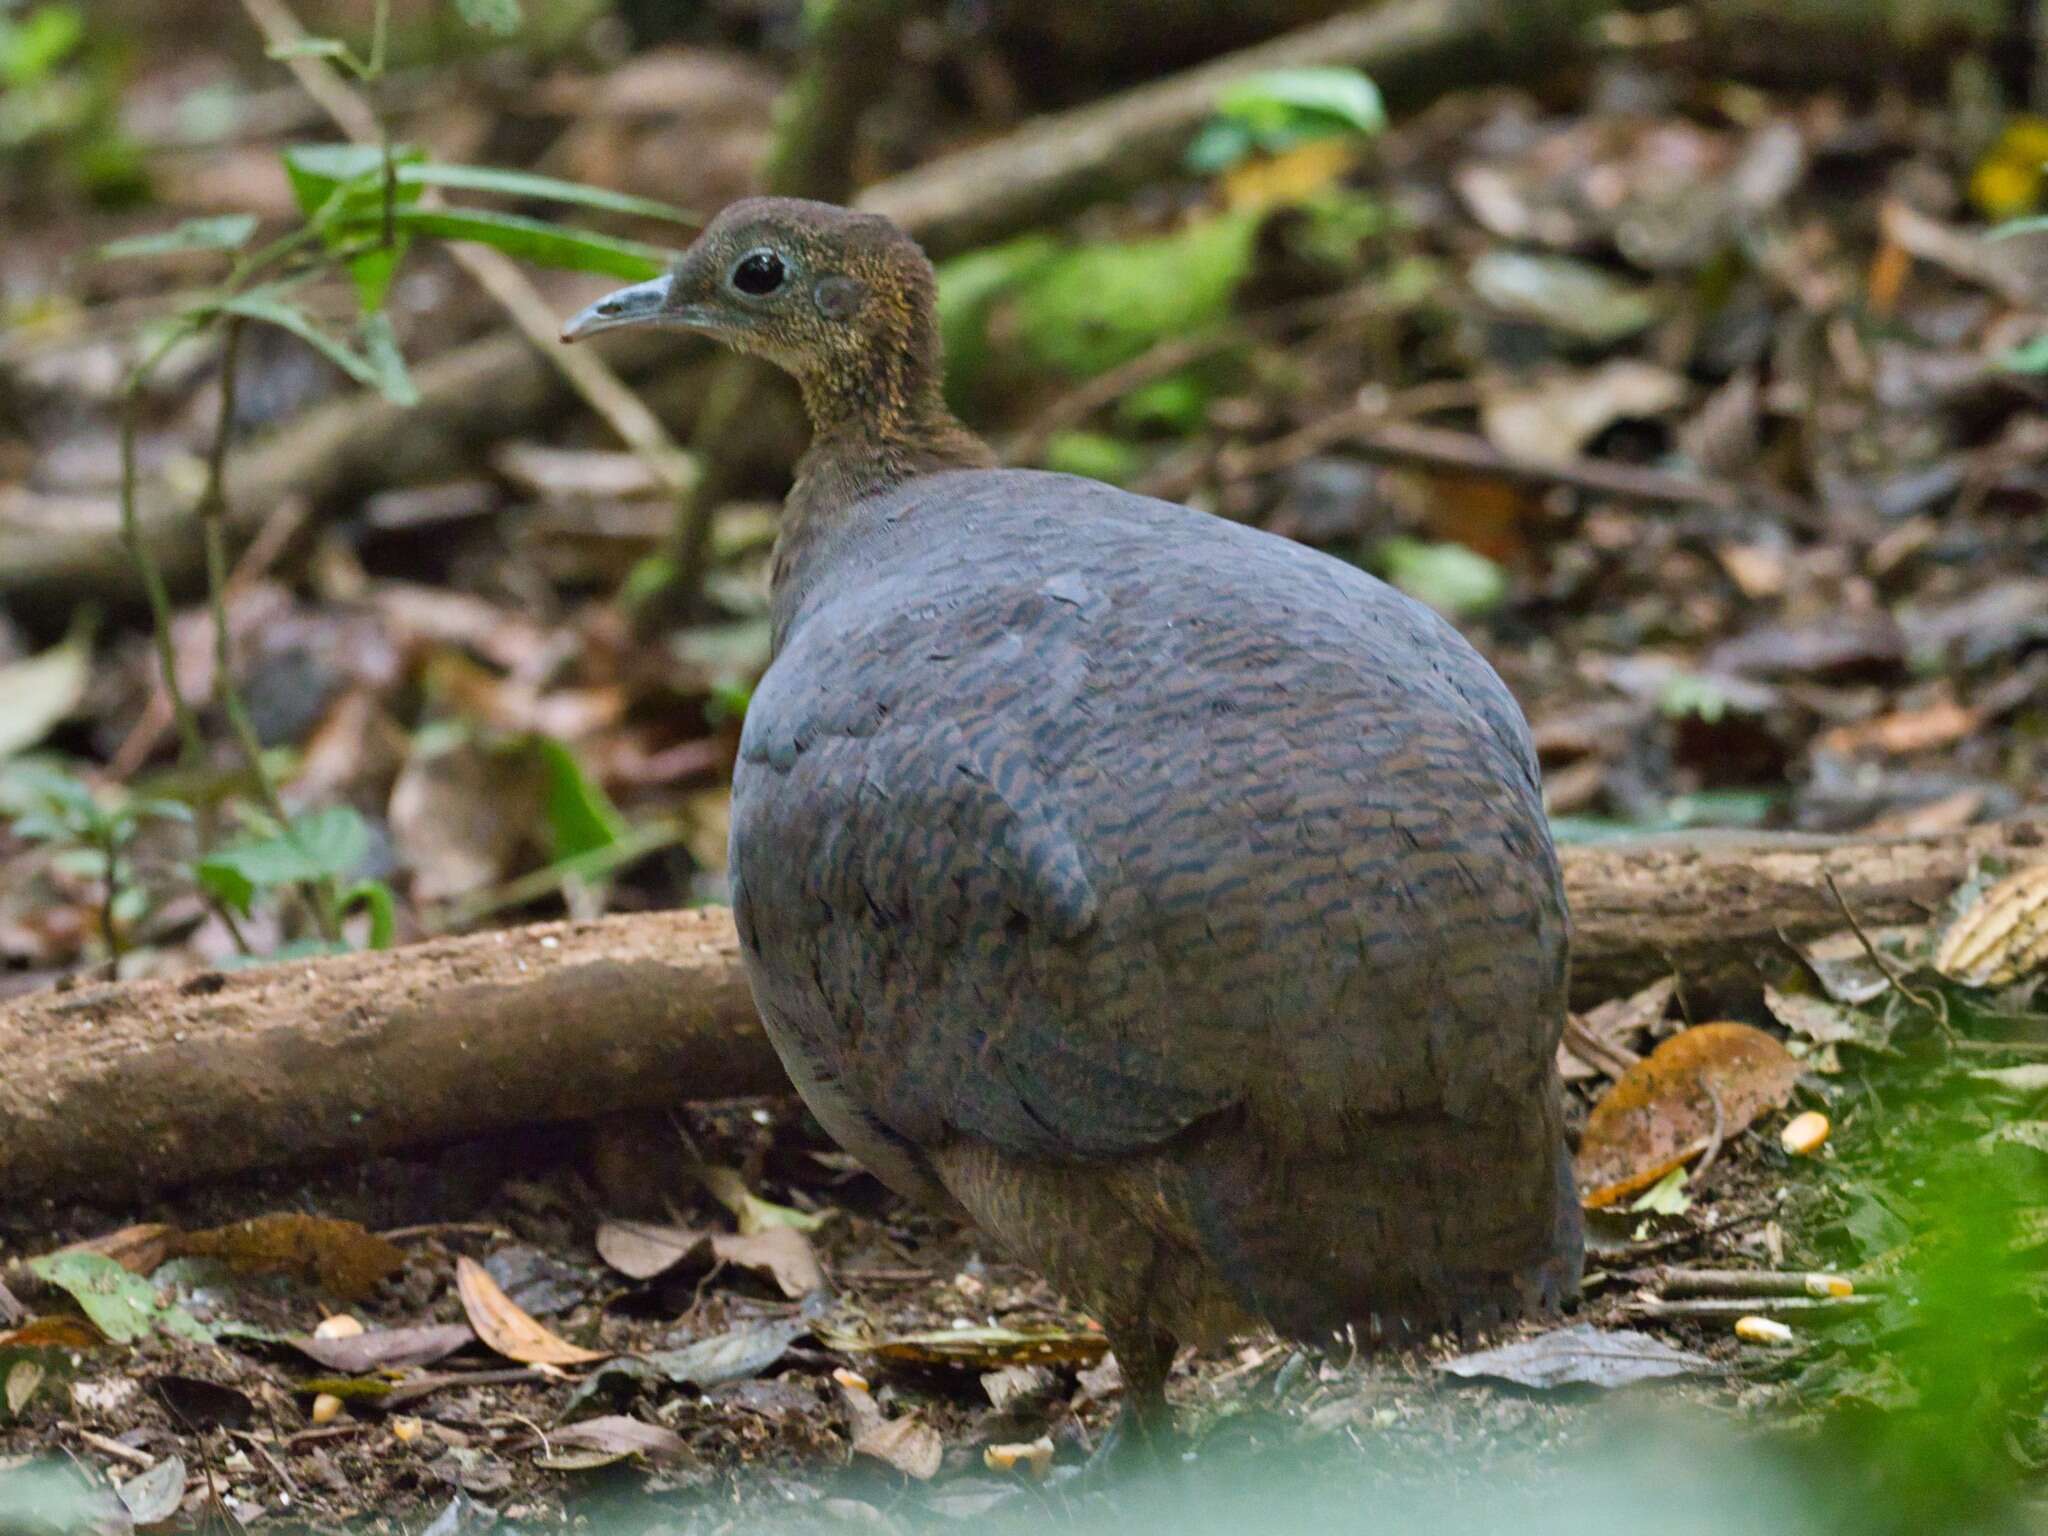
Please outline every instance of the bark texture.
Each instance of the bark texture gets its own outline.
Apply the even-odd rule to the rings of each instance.
[[[42,991],[0,1009],[0,1199],[85,1198],[104,1201],[306,1159],[387,1151],[549,1121],[601,1118],[675,1102],[785,1091],[788,1083],[751,1007],[729,912],[705,909],[541,925],[234,973]],[[1573,1000],[1581,1008],[1628,992],[1674,969],[1689,989],[1742,983],[1780,942],[1846,927],[1826,876],[1866,927],[1923,921],[1986,858],[2016,866],[2048,860],[2048,822],[2028,819],[1942,837],[1886,840],[1696,835],[1564,850],[1564,875],[1575,924]]]

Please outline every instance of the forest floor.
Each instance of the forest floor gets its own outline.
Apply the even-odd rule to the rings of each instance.
[[[1759,956],[1756,984],[1706,996],[1668,985],[1594,1009],[1567,1067],[1583,1175],[1602,1185],[1580,1313],[1610,1344],[1542,1328],[1400,1356],[1305,1353],[1267,1338],[1183,1364],[1173,1386],[1190,1447],[1174,1489],[1105,1493],[1079,1474],[1120,1397],[1098,1330],[972,1235],[903,1207],[822,1138],[793,1099],[725,1104],[256,1177],[143,1202],[0,1203],[0,1519],[28,1487],[100,1528],[474,1530],[579,1522],[677,1531],[1168,1524],[1342,1523],[1361,1503],[1451,1529],[1592,1529],[1655,1509],[1660,1529],[1918,1529],[1963,1506],[1986,1530],[2040,1520],[2048,1442],[2038,1277],[2048,1234],[2048,1005],[2024,971],[2048,893],[1983,870],[1923,925]],[[955,395],[965,416],[1018,461],[1094,473],[1272,529],[1365,564],[1445,611],[1503,672],[1531,719],[1560,838],[1725,826],[1871,835],[1952,831],[2048,804],[2048,238],[1987,233],[2039,205],[2048,131],[1967,55],[1926,80],[1761,88],[1619,34],[1544,83],[1453,89],[1371,137],[1328,139],[1170,178],[1052,229],[942,264]],[[398,940],[527,919],[722,900],[728,777],[747,692],[766,658],[766,542],[800,432],[786,395],[766,385],[712,526],[710,575],[686,622],[647,632],[636,606],[670,549],[671,496],[551,379],[436,401],[321,459],[358,386],[282,330],[247,332],[229,436],[238,451],[301,442],[318,494],[234,509],[246,542],[225,598],[229,667],[290,813],[347,812],[350,880],[376,884]],[[228,902],[171,801],[259,846],[267,823],[216,697],[210,613],[181,583],[172,644],[208,750],[184,764],[126,568],[21,529],[101,526],[120,479],[123,379],[172,295],[216,277],[217,256],[102,264],[80,252],[225,207],[285,226],[295,207],[278,149],[328,131],[254,44],[141,32],[147,64],[122,73],[108,128],[148,196],[84,195],[73,140],[10,149],[0,261],[0,547],[43,574],[0,582],[0,999],[93,975],[184,975],[318,947],[315,882],[281,878]],[[445,160],[514,165],[707,208],[745,191],[790,53],[716,5],[700,39],[621,60],[596,43],[491,51],[393,77],[396,131]],[[860,146],[870,177],[1005,127],[1043,85],[998,45],[934,25]],[[180,347],[139,394],[139,472],[170,485],[201,479],[223,398],[216,340]],[[421,245],[391,292],[391,322],[417,375],[502,333],[502,316],[436,246]],[[617,362],[683,437],[705,391],[701,352]],[[46,815],[53,781],[128,816],[114,881],[86,829]],[[2012,976],[1941,943],[1971,913],[2012,913]],[[1640,1107],[1595,1179],[1586,1137],[1619,1078]],[[338,332],[353,321],[354,291],[339,277],[305,299]],[[565,316],[608,280],[542,278]],[[1805,1154],[1780,1138],[1808,1110],[1832,1132]],[[1785,1323],[1789,1338],[1738,1338],[1739,1314]]]

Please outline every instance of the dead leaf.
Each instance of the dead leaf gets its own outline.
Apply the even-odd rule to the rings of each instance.
[[[34,1360],[24,1359],[15,1362],[8,1372],[4,1383],[4,1398],[9,1416],[18,1417],[35,1395],[46,1375],[45,1367]]]
[[[505,1357],[530,1364],[569,1365],[589,1363],[610,1358],[609,1352],[589,1350],[560,1339],[511,1302],[482,1266],[464,1255],[457,1258],[456,1287],[472,1326],[484,1344]]]
[[[118,1485],[117,1494],[136,1526],[146,1527],[162,1523],[177,1513],[185,1491],[187,1471],[182,1459],[176,1456],[167,1456],[144,1472]]]
[[[1548,371],[1523,382],[1487,390],[1481,407],[1481,425],[1486,437],[1507,454],[1541,463],[1567,463],[1616,421],[1632,418],[1657,419],[1683,403],[1688,389],[1684,380],[1672,371],[1636,360],[1620,359],[1584,372]]]
[[[1940,974],[1971,988],[2005,986],[2048,964],[2048,862],[2020,870],[1991,886],[1947,928],[1935,951],[1932,964]]]
[[[632,1280],[650,1280],[681,1263],[704,1243],[704,1233],[665,1224],[609,1217],[601,1222],[595,1236],[595,1246],[601,1258],[611,1267]]]
[[[303,1354],[329,1369],[355,1375],[387,1369],[428,1365],[446,1357],[476,1339],[475,1331],[466,1323],[371,1330],[343,1337],[321,1338],[316,1335],[290,1339],[290,1343]]]
[[[1873,750],[1890,756],[1904,756],[1951,746],[1973,735],[1983,723],[1980,713],[1947,698],[1924,708],[1898,711],[1826,731],[1815,740],[1815,748],[1846,756]]]
[[[0,761],[36,745],[81,704],[90,676],[90,650],[83,633],[39,655],[0,667]]]
[[[638,1455],[653,1460],[675,1459],[686,1452],[687,1444],[681,1436],[668,1428],[647,1424],[625,1415],[611,1415],[557,1428],[549,1432],[550,1444],[598,1453],[610,1458]]]
[[[631,1381],[662,1382],[708,1388],[753,1378],[778,1362],[796,1338],[812,1330],[810,1324],[801,1318],[775,1319],[698,1340],[675,1349],[652,1352],[642,1357],[624,1356],[607,1361],[592,1372],[571,1396],[564,1410],[572,1410],[600,1390],[606,1382],[624,1378]]]
[[[614,1268],[634,1279],[651,1279],[691,1259],[726,1262],[767,1275],[786,1296],[797,1300],[826,1285],[825,1276],[805,1233],[789,1226],[770,1226],[752,1233],[706,1233],[660,1224],[626,1220],[606,1220],[600,1227],[595,1240],[601,1257]]]
[[[511,873],[541,820],[541,785],[523,754],[491,751],[475,741],[459,740],[433,752],[416,753],[400,772],[387,805],[388,821],[403,864],[412,874],[412,893],[423,903],[466,896],[501,882]],[[437,665],[437,677],[450,670]]]
[[[60,1314],[34,1318],[17,1329],[0,1333],[0,1349],[20,1349],[33,1348],[63,1350],[80,1350],[96,1348],[108,1341],[89,1319]]]
[[[1006,1472],[1025,1471],[1035,1479],[1043,1479],[1049,1474],[1054,1454],[1054,1447],[1050,1436],[1042,1436],[1032,1442],[1007,1444],[992,1444],[984,1449],[984,1465],[993,1471]]]
[[[1006,1412],[1017,1405],[1045,1395],[1053,1389],[1057,1380],[1049,1370],[1035,1365],[1011,1365],[981,1375],[981,1384],[992,1406],[999,1412]]]
[[[768,1201],[752,1193],[736,1170],[719,1166],[705,1166],[697,1170],[706,1190],[732,1213],[742,1235],[752,1235],[776,1226],[789,1227],[808,1232],[822,1227],[836,1212],[828,1210],[812,1213]]]
[[[1666,976],[1624,999],[1611,999],[1568,1021],[1567,1031],[1559,1049],[1560,1072],[1568,1082],[1603,1074],[1619,1079],[1641,1059],[1636,1050],[1641,1035],[1664,1018],[1676,993],[1676,978]]]
[[[1847,1044],[1872,1051],[1889,1051],[1890,1026],[1883,1020],[1820,997],[1784,991],[1766,985],[1764,994],[1767,1007],[1776,1019],[1794,1033],[1820,1045]]]
[[[1674,1348],[1651,1336],[1631,1331],[1605,1332],[1589,1324],[1577,1324],[1494,1349],[1462,1356],[1441,1363],[1438,1369],[1457,1377],[1497,1379],[1542,1390],[1571,1385],[1588,1385],[1606,1388],[1718,1369],[1708,1358]]]
[[[146,1277],[164,1262],[182,1251],[179,1245],[184,1235],[177,1229],[161,1223],[146,1223],[125,1227],[104,1235],[69,1245],[59,1252],[89,1252],[111,1258],[132,1273]]]
[[[1803,1068],[1773,1037],[1747,1025],[1717,1021],[1677,1033],[1615,1083],[1590,1113],[1574,1166],[1586,1208],[1605,1207],[1648,1187],[1722,1137],[1733,1137],[1762,1114],[1785,1103]]]
[[[1884,995],[1893,984],[1883,968],[1872,960],[1864,942],[1897,962],[1898,969],[1908,972],[1922,963],[1927,949],[1928,930],[1923,926],[1865,928],[1862,936],[1849,929],[1799,946],[1800,957],[1831,1000],[1856,1007]]]
[[[944,1444],[936,1429],[912,1412],[893,1419],[888,1419],[869,1392],[843,1389],[840,1393],[853,1424],[852,1447],[855,1453],[879,1460],[911,1478],[925,1482],[935,1475],[943,1460]]]
[[[403,1266],[404,1251],[355,1222],[296,1213],[277,1213],[222,1227],[187,1234],[175,1244],[178,1254],[216,1258],[238,1271],[253,1273],[291,1272],[349,1300],[367,1298],[383,1280]]]

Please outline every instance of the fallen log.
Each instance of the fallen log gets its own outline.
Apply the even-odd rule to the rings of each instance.
[[[705,909],[548,924],[435,941],[394,951],[290,962],[241,972],[44,991],[0,1008],[0,1200],[75,1197],[103,1201],[324,1155],[342,1157],[442,1142],[539,1122],[596,1119],[688,1100],[783,1092],[787,1083],[750,1004],[729,912]],[[1748,971],[1781,941],[1845,927],[1828,875],[1860,924],[1920,921],[1987,857],[2017,865],[2048,860],[2048,820],[1983,827],[1955,836],[1885,840],[1698,835],[1565,850],[1564,869],[1577,927],[1573,994],[1580,1007],[1626,993],[1674,969],[1690,988]]]

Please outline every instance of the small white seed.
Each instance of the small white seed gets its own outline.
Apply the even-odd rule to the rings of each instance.
[[[348,1314],[337,1314],[323,1319],[313,1331],[313,1338],[324,1340],[334,1340],[355,1337],[365,1333],[365,1325],[357,1318]]]
[[[1787,1325],[1774,1319],[1751,1315],[1740,1318],[1733,1327],[1737,1336],[1747,1342],[1757,1343],[1782,1344],[1792,1342],[1793,1330]]]
[[[1808,1111],[1797,1116],[1786,1125],[1781,1133],[1781,1145],[1787,1153],[1798,1156],[1806,1156],[1814,1153],[1827,1141],[1831,1130],[1831,1125],[1826,1115],[1817,1111]]]
[[[1809,1295],[1820,1298],[1842,1298],[1854,1295],[1854,1283],[1844,1276],[1816,1272],[1807,1274],[1805,1278],[1805,1287]]]
[[[309,1415],[311,1423],[317,1426],[331,1423],[341,1414],[344,1405],[341,1398],[333,1394],[321,1393],[314,1398]]]
[[[861,1375],[849,1369],[843,1367],[834,1369],[832,1375],[836,1383],[846,1390],[853,1392],[866,1393],[870,1390],[868,1381]]]

